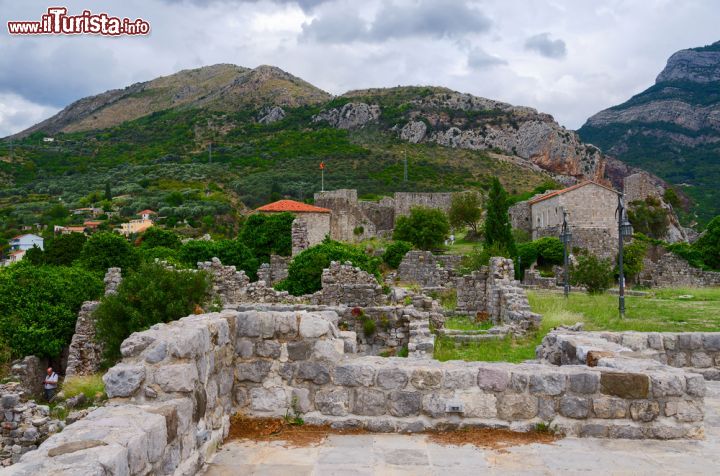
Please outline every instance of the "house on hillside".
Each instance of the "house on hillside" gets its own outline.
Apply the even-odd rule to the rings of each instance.
[[[149,219],[139,219],[137,220],[130,220],[129,222],[120,224],[121,228],[115,230],[127,237],[131,235],[141,233],[154,225],[153,221]]]
[[[288,212],[296,216],[296,220],[300,219],[305,222],[307,229],[307,238],[308,246],[312,246],[321,242],[324,238],[330,234],[330,228],[331,210],[329,209],[303,203],[291,200],[281,200],[259,207],[255,212],[268,214]]]
[[[93,217],[96,217],[104,213],[104,209],[97,207],[83,207],[85,208],[80,208],[72,210],[72,215],[89,215]]]
[[[44,239],[38,235],[32,234],[23,234],[25,235],[20,235],[13,238],[9,241],[11,251],[25,251],[32,248],[34,245],[41,249],[44,249]]]
[[[149,209],[145,209],[137,213],[141,218],[143,220],[152,220],[152,217],[157,215],[158,214],[154,211]]]
[[[513,228],[524,230],[534,239],[549,236],[559,237],[563,221],[563,212],[567,212],[567,219],[573,234],[571,246],[575,248],[583,248],[601,257],[614,258],[617,251],[618,233],[616,210],[620,193],[612,188],[593,181],[585,181],[567,188],[548,192],[516,204],[509,209],[510,221]]]

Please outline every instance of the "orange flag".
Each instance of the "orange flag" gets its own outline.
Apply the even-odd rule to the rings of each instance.
[[[321,170],[325,168],[324,162],[320,162],[319,168],[321,169]]]

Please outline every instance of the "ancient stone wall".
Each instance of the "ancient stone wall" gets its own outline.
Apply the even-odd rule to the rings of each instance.
[[[614,233],[605,228],[585,228],[571,226],[572,240],[570,245],[571,249],[577,248],[587,250],[591,253],[599,257],[613,260],[617,257],[618,243],[618,237],[616,227]],[[554,226],[535,231],[534,239],[540,238],[546,236],[559,237],[561,232],[560,226]]]
[[[451,205],[452,193],[434,193],[412,192],[395,192],[394,197],[395,217],[403,216],[409,214],[411,209],[418,206],[437,209],[441,210],[446,213],[449,211]]]
[[[455,276],[457,276],[456,269],[459,267],[462,257],[458,255],[434,255],[431,251],[410,250],[403,258],[398,268],[397,275],[400,281],[420,284],[421,286],[431,287],[444,286],[450,283]]]
[[[207,272],[210,276],[212,283],[211,295],[215,298],[219,298],[222,304],[237,302],[241,302],[246,293],[246,289],[250,281],[244,271],[237,271],[236,266],[224,266],[217,257],[210,261],[198,263],[198,269]]]
[[[630,203],[636,201],[644,200],[649,197],[661,198],[664,192],[663,188],[652,179],[647,173],[640,172],[624,177],[623,182],[623,189],[625,196],[626,203]]]
[[[352,307],[376,306],[385,303],[386,299],[381,287],[374,276],[347,262],[343,264],[333,261],[328,268],[324,269],[320,279],[322,287],[317,300],[317,304],[337,305],[341,304]]]
[[[331,210],[330,227],[330,235],[332,239],[351,242],[377,236],[377,228],[375,220],[385,221],[385,216],[393,214],[391,208],[378,206],[373,209],[363,206],[363,202],[358,202],[357,190],[345,189],[315,193],[315,205]],[[371,211],[373,216],[366,215],[366,210]],[[392,230],[392,222],[388,228]]]
[[[308,232],[308,224],[302,217],[298,217],[292,222],[291,229],[292,257],[295,256],[304,250],[310,247],[310,244]]]
[[[302,220],[306,223],[308,247],[311,247],[320,243],[331,233],[331,213],[302,213],[301,216]]]
[[[482,270],[473,272],[469,275],[466,275],[456,278],[457,298],[457,302],[456,311],[473,314],[487,310],[487,289],[488,271],[487,267],[483,267]]]
[[[271,286],[280,281],[288,277],[288,266],[293,258],[276,255],[270,255],[270,263],[262,263],[257,272],[258,276],[258,280],[261,280],[265,282],[267,286]]]
[[[556,289],[557,285],[558,277],[545,277],[541,276],[540,272],[534,269],[526,269],[524,274],[523,283],[524,285],[533,286],[537,287],[541,289]],[[562,280],[562,273],[559,279]]]
[[[692,266],[684,259],[667,250],[661,246],[653,246],[648,250],[643,263],[643,269],[637,278],[639,284],[649,287],[699,287],[720,286],[720,272],[706,271]]]
[[[390,236],[394,227],[395,217],[395,211],[393,206],[383,202],[363,201],[359,201],[358,204],[364,214],[375,227],[375,232],[377,236],[388,237]]]
[[[514,229],[522,230],[530,234],[532,233],[531,208],[529,201],[521,201],[510,207],[508,211],[511,225]]]
[[[514,265],[511,259],[493,256],[490,260],[486,285],[486,306],[489,316],[495,323],[510,326],[522,332],[539,327],[541,316],[531,311],[526,292],[514,278]]]

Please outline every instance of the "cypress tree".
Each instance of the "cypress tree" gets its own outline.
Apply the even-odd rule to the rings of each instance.
[[[508,195],[500,183],[497,177],[493,177],[489,193],[484,233],[485,245],[488,247],[494,245],[503,249],[513,256],[517,254],[515,243],[512,235],[508,212]]]

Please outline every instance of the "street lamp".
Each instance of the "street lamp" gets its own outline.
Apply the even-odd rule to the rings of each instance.
[[[564,248],[564,295],[566,299],[569,294],[570,284],[569,286],[568,265],[568,248],[570,244],[572,237],[567,221],[567,213],[563,208],[563,221],[561,230],[560,239],[563,244]]]
[[[625,312],[625,283],[623,265],[623,256],[624,238],[632,236],[633,232],[632,226],[627,217],[626,210],[624,203],[624,194],[618,194],[618,206],[616,212],[618,219],[618,243],[619,247],[618,258],[619,280],[619,313],[621,318],[624,318]]]

